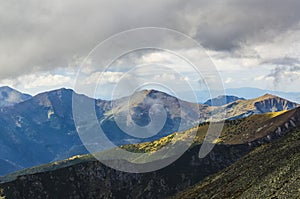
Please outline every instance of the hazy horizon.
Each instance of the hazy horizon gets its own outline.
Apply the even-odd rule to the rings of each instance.
[[[227,96],[234,96],[243,98],[247,99],[251,99],[256,98],[262,96],[266,94],[270,94],[278,96],[286,99],[292,101],[296,101],[294,102],[300,103],[300,92],[294,92],[276,91],[263,89],[259,88],[249,87],[239,87],[237,88],[225,88],[225,93],[223,93]],[[180,99],[191,102],[202,103],[206,102],[206,101],[219,96],[210,96],[209,91],[207,90],[199,90],[195,91],[196,96],[198,97],[198,101],[192,100],[194,99],[183,98],[176,96],[177,95],[166,90],[158,89],[160,88],[150,88],[148,89],[141,89],[144,90],[154,90],[166,93],[167,94],[177,97]],[[22,91],[12,87],[2,85],[4,86],[0,86],[0,88],[3,87],[8,87],[18,91],[24,94],[28,94],[32,96],[35,96],[42,93],[49,92],[62,89],[70,89],[74,91],[79,94],[86,94],[78,92],[72,88],[60,87],[42,91],[34,94],[29,93],[25,91]],[[91,96],[87,95],[89,97],[97,99],[106,100],[112,100],[112,98],[108,97],[107,98],[103,98],[95,96]],[[125,95],[114,99],[119,99],[123,97],[127,97],[131,95],[130,93],[127,95]],[[250,93],[246,91],[252,90],[255,92]],[[184,92],[180,94],[183,94],[180,96],[184,96]],[[244,93],[247,92],[247,94]]]

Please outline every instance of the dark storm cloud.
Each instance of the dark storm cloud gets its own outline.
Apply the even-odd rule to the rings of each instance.
[[[292,31],[299,22],[300,14],[298,10],[300,6],[300,0],[289,0],[285,1],[279,0],[224,0],[207,1],[197,0],[190,1],[182,0],[151,0],[146,1],[134,0],[113,1],[109,0],[98,1],[94,0],[87,1],[69,0],[40,1],[36,0],[20,1],[14,0],[10,1],[0,0],[0,79],[11,77],[42,70],[51,70],[56,67],[65,67],[74,61],[74,56],[83,57],[97,44],[111,35],[127,29],[148,26],[155,26],[171,28],[185,33],[193,37],[207,48],[214,50],[230,52],[244,45],[262,42],[270,41],[276,36],[288,31]]]
[[[278,0],[233,0],[221,1],[220,1],[207,5],[205,9],[201,9],[204,7],[190,6],[193,11],[192,13],[197,13],[195,23],[190,25],[196,26],[196,38],[200,40],[205,47],[216,50],[230,51],[238,48],[242,45],[254,44],[259,42],[270,41],[280,34],[292,29],[299,24],[300,18],[300,14],[299,9],[300,5],[300,1],[296,0],[290,0],[286,1]]]
[[[114,1],[94,1],[96,0],[84,1],[69,0],[63,1],[58,0],[50,1],[40,1],[36,0],[22,1],[0,1],[0,67],[1,71],[0,76],[1,79],[35,71],[44,70],[50,70],[56,67],[64,67],[73,62],[74,56],[80,57],[86,56],[93,47],[108,37],[118,32],[133,28],[144,26],[164,26],[164,22],[169,21],[169,25],[175,17],[173,12],[165,12],[169,9],[175,11],[176,1],[172,0],[168,0],[163,2],[157,0],[145,1],[134,0]]]

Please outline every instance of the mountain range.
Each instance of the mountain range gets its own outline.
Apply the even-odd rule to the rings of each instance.
[[[220,137],[215,141],[216,145],[211,153],[203,159],[198,158],[199,149],[203,142],[209,123],[204,123],[180,133],[180,138],[173,140],[175,134],[150,142],[121,146],[128,151],[143,152],[155,151],[163,147],[171,147],[178,142],[184,142],[195,130],[197,134],[194,143],[186,153],[173,163],[165,168],[154,172],[140,174],[117,171],[106,166],[98,161],[91,155],[78,156],[65,160],[20,171],[1,178],[0,192],[3,197],[10,198],[21,198],[25,196],[32,198],[118,198],[165,198],[171,196],[175,198],[286,198],[299,198],[299,163],[300,107],[287,111],[264,113],[233,120],[227,120]],[[110,151],[104,151],[100,154],[104,155]],[[115,160],[122,164],[122,160]]]
[[[77,132],[72,113],[72,100],[74,96],[78,97],[85,103],[94,103],[97,119],[107,137],[111,141],[117,146],[154,141],[173,133],[189,129],[200,123],[206,122],[214,120],[216,121],[225,119],[230,120],[247,117],[251,115],[289,110],[299,105],[290,101],[271,95],[267,95],[251,100],[239,100],[220,106],[209,106],[205,104],[196,104],[183,101],[165,93],[153,90],[146,90],[138,92],[129,97],[122,98],[114,101],[96,100],[83,95],[80,95],[69,89],[60,89],[39,94],[17,104],[5,107],[0,110],[0,135],[2,138],[0,141],[0,175],[4,175],[19,170],[30,167],[55,161],[66,159],[75,155],[89,154],[89,152],[83,144]],[[130,135],[123,131],[118,125],[115,120],[116,116],[124,115],[127,116],[129,110],[130,116],[121,121],[127,126],[134,123],[144,126],[151,122],[150,115],[151,107],[158,104],[160,108],[156,110],[159,115],[166,111],[166,121],[162,129],[154,135],[146,136],[141,138]],[[93,143],[88,144],[100,146],[95,152],[109,149],[101,146],[101,140],[93,140]]]

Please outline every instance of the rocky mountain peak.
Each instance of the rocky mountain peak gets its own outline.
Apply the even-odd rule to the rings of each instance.
[[[259,111],[264,112],[275,112],[279,111],[288,110],[295,108],[299,106],[298,104],[287,100],[271,94],[266,94],[262,96],[253,100],[253,104]]]

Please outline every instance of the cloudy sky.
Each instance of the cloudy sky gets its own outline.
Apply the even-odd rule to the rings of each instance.
[[[137,75],[144,74],[143,78],[151,82],[159,81],[161,87],[170,83],[178,88],[188,82],[196,87],[201,78],[195,76],[189,65],[181,60],[173,57],[168,52],[156,50],[149,50],[133,52],[116,60],[110,68],[103,72],[105,66],[100,62],[85,58],[98,44],[111,36],[130,29],[145,27],[158,27],[172,29],[189,36],[203,46],[207,54],[218,71],[226,88],[241,87],[255,87],[265,89],[300,92],[300,17],[300,0],[215,0],[211,1],[193,0],[128,0],[118,1],[104,0],[96,1],[62,0],[41,1],[35,0],[21,1],[13,0],[9,1],[0,0],[0,85],[7,85],[31,94],[36,94],[42,91],[63,87],[74,88],[76,83],[76,78],[82,64],[94,63],[93,70],[85,70],[86,79],[83,84],[95,86],[98,82],[101,75],[100,97],[107,98],[107,94],[122,78],[129,79]],[[170,72],[165,68],[157,71],[153,64],[170,67],[176,71]],[[156,45],[161,42],[177,43],[174,38],[153,41]],[[134,64],[143,65],[142,69],[136,70],[132,73],[131,68]],[[193,56],[193,49],[176,49],[179,51],[185,51]],[[132,40],[125,42],[136,42]]]

